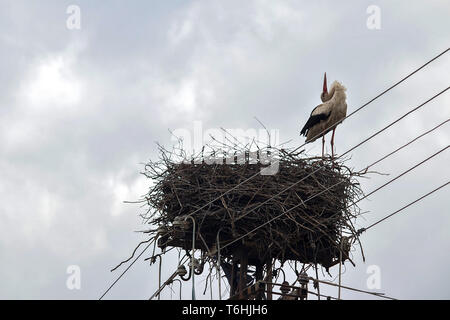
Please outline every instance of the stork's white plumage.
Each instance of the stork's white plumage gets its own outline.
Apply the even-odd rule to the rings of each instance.
[[[302,129],[300,134],[306,136],[306,143],[315,141],[317,138],[322,137],[322,156],[324,156],[324,152],[325,136],[329,131],[333,131],[331,142],[332,156],[334,156],[334,136],[337,125],[341,123],[346,116],[347,108],[345,91],[347,90],[342,84],[335,80],[332,85],[329,93],[328,94],[327,85],[326,74],[325,72],[323,91],[320,97],[323,103],[313,109],[308,120]]]

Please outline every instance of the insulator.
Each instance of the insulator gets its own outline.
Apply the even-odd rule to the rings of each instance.
[[[177,269],[177,274],[181,276],[182,277],[186,275],[187,273],[187,271],[184,265],[180,265]]]
[[[299,274],[298,279],[299,283],[302,285],[307,285],[309,281],[308,276],[307,274],[303,272],[304,273]]]
[[[199,275],[203,272],[204,266],[205,265],[201,263],[196,259],[194,259],[194,270],[195,274]]]
[[[284,281],[282,284],[281,288],[280,286],[280,290],[283,294],[287,294],[290,291],[289,284],[287,281]]]
[[[157,241],[158,247],[162,249],[165,249],[167,246],[169,241],[169,237],[166,232],[166,234],[164,235],[159,237],[159,239]]]
[[[201,266],[199,260],[195,258],[193,260],[194,264],[194,268],[199,268]],[[192,267],[192,261],[190,261],[188,265],[190,267]]]

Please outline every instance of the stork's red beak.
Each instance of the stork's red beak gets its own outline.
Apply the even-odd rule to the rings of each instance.
[[[327,88],[327,82],[326,73],[325,71],[324,78],[323,89],[323,93],[328,93]]]

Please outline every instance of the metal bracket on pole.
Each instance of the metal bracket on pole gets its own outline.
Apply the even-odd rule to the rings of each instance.
[[[194,261],[195,247],[195,227],[196,227],[195,223],[195,219],[188,215],[184,218],[185,222],[187,218],[190,218],[192,220],[193,224],[193,232],[192,247],[191,264],[192,282],[192,300],[196,300],[195,295],[195,287],[194,276],[195,274],[194,269],[195,265]]]

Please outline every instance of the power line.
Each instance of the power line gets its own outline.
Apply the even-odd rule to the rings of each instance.
[[[110,272],[114,271],[120,267],[121,265],[126,263],[131,260],[134,256],[134,255],[141,245],[145,243],[152,242],[153,242],[152,239],[151,239],[140,242],[137,246],[136,246],[133,252],[129,258],[121,262],[117,266],[110,270],[112,271]]]
[[[268,285],[281,287],[281,286],[295,290],[302,290],[302,288],[298,286],[282,284],[274,282],[265,281],[261,281],[261,283]],[[304,290],[308,293],[311,294],[318,296],[320,301],[320,297],[323,297],[335,300],[342,300],[340,299],[335,297],[322,294],[307,290],[303,289]],[[287,294],[280,293],[275,291],[271,291],[272,294],[283,296],[299,298],[297,297],[300,297],[296,294],[289,293]],[[309,279],[314,279],[315,282],[315,278],[311,278]],[[294,283],[295,284],[296,280]]]
[[[142,255],[154,241],[153,239],[135,259],[123,272],[114,282],[105,292],[99,299],[100,301],[108,292],[120,279],[131,267]],[[128,259],[122,262],[117,266],[113,269],[110,271],[114,271],[124,263],[125,263],[131,259],[139,246],[146,242],[141,242],[135,249],[132,256]],[[166,253],[175,248],[173,247],[164,252]],[[162,254],[159,254],[154,257],[160,255]],[[147,260],[150,258],[146,259]]]
[[[111,285],[103,294],[99,299],[100,301],[112,288],[122,277],[131,267],[142,255],[150,246],[152,243],[151,241],[144,249],[122,273]]]
[[[371,164],[366,168],[368,168],[373,166],[377,164],[388,157],[416,141],[422,137],[432,132],[450,121],[450,119],[447,119],[431,129],[418,136],[412,140],[407,143],[396,149],[390,153]]]
[[[450,48],[448,48],[442,52],[406,76],[367,102],[358,108],[343,119],[344,120],[349,117],[353,115],[361,110],[377,99],[391,90],[422,69],[439,58],[450,50]],[[212,203],[218,200],[222,197],[238,187],[239,186],[249,181],[255,177],[259,175],[259,173],[255,173],[255,174],[244,180],[240,182],[220,195],[199,208],[195,210],[187,216],[191,216],[210,205]],[[306,142],[289,153],[291,154],[300,148],[306,145]],[[326,131],[332,127],[330,127],[325,130],[321,132],[318,136]],[[318,137],[313,137],[316,138]]]
[[[349,205],[353,205],[359,202],[373,194],[388,185],[404,175],[423,164],[444,151],[450,147],[450,145],[447,145],[449,146],[443,148],[437,152],[407,170],[403,172],[399,175],[390,180],[382,185],[356,201]]]
[[[412,205],[418,202],[437,191],[445,187],[449,184],[450,184],[450,180],[442,185],[436,188],[424,195],[411,202],[399,209],[390,214],[374,223],[365,228],[362,228],[358,230],[358,234],[362,234],[361,233],[366,231],[376,225],[387,219],[400,212]]]
[[[381,293],[379,293],[368,291],[363,290],[350,287],[336,284],[334,283],[322,280],[314,279],[316,278],[309,277],[310,280],[314,281],[318,281],[318,282],[333,286],[337,286],[342,288],[345,289],[358,292],[374,295],[378,297],[393,300],[397,300],[397,299],[387,296]]]
[[[407,116],[421,108],[428,103],[437,97],[445,92],[450,89],[450,86],[449,86],[433,96],[426,101],[411,110],[403,115],[399,118],[398,118],[394,121],[388,125],[384,127],[375,133],[358,144],[352,148],[348,150],[345,154],[350,152],[374,137],[400,121],[401,120]]]

